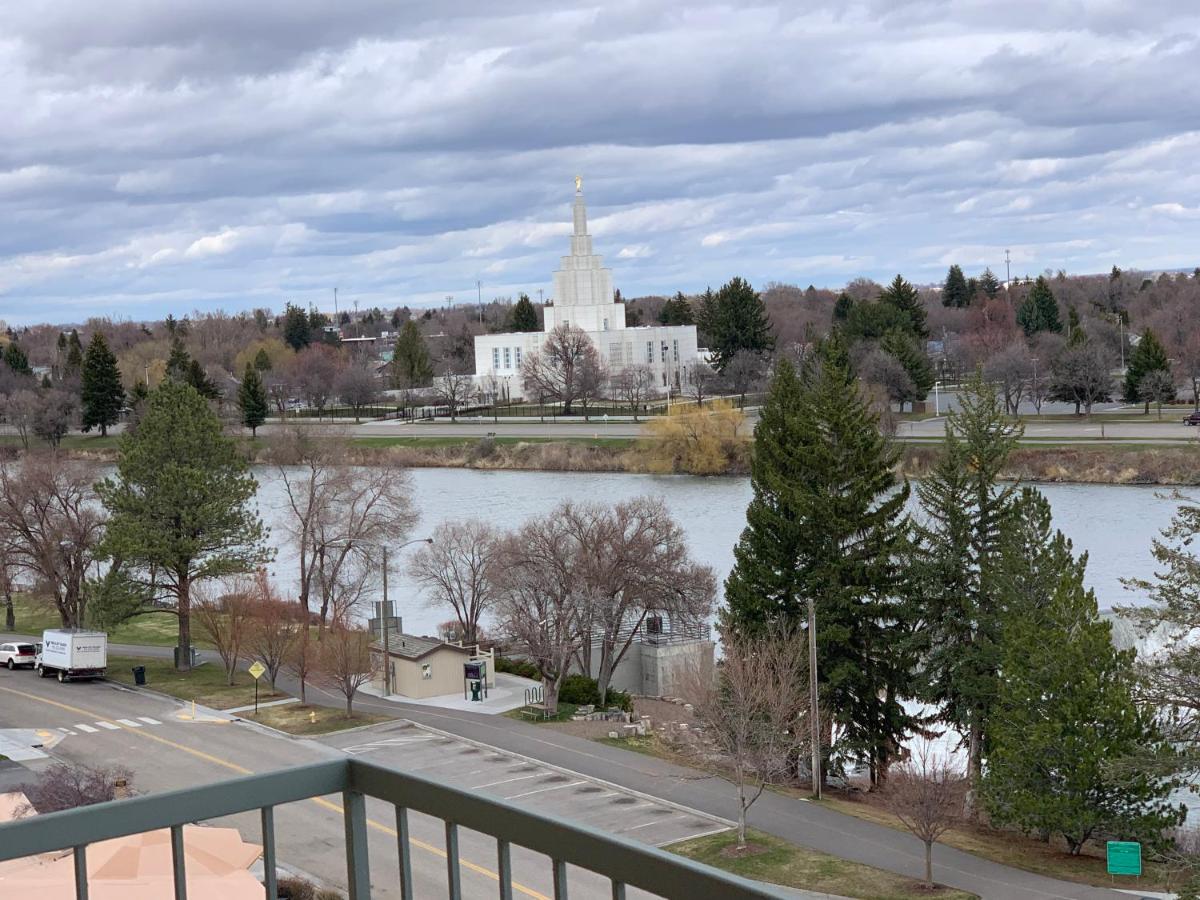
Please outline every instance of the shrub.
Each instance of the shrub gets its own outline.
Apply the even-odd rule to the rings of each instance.
[[[309,882],[301,878],[290,877],[277,880],[277,893],[280,900],[316,900],[316,891],[314,886]]]
[[[526,660],[497,656],[494,667],[496,672],[510,674],[531,679],[540,680],[540,676],[535,666]]]
[[[573,674],[565,678],[559,693],[559,700],[566,703],[597,706],[602,705],[597,680],[582,674]],[[628,712],[632,711],[632,699],[629,694],[609,688],[605,706],[618,708]]]

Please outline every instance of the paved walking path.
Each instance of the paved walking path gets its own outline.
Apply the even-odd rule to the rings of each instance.
[[[737,818],[737,799],[734,787],[723,779],[648,756],[501,716],[430,707],[360,696],[355,703],[357,709],[403,717],[431,728],[606,781],[726,819]],[[766,791],[750,811],[751,826],[802,846],[918,879],[923,875],[923,844],[907,833],[873,823],[797,798]],[[934,847],[934,877],[940,883],[974,893],[987,900],[1128,900],[1128,893],[1057,880],[992,862],[940,844]],[[110,653],[171,658],[172,648],[112,644]],[[340,708],[345,699],[309,684],[306,695],[312,703]],[[298,685],[281,675],[279,686],[290,693],[298,692]]]

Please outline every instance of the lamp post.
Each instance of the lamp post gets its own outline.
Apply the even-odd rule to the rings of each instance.
[[[382,589],[383,596],[380,612],[380,619],[384,660],[384,671],[382,697],[386,698],[390,695],[392,679],[391,673],[389,630],[388,567],[389,549],[387,544],[371,542],[357,542],[349,541],[339,545],[348,547],[356,544],[360,546],[381,549]],[[399,545],[396,549],[401,550],[416,543],[433,544],[433,537],[427,537],[408,541]]]
[[[935,417],[940,416],[940,405],[939,390],[942,384],[942,381],[935,381],[933,387],[934,387],[935,401]]]

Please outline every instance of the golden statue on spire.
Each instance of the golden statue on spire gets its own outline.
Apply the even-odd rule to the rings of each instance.
[[[575,185],[577,193],[582,191],[582,176],[576,174],[575,179]]]

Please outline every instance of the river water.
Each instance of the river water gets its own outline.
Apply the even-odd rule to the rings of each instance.
[[[685,531],[694,558],[713,567],[722,581],[733,564],[732,550],[744,526],[751,490],[748,478],[707,478],[606,473],[567,473],[421,468],[410,471],[414,501],[421,518],[411,536],[423,537],[441,522],[476,517],[506,530],[517,526],[529,517],[547,513],[563,500],[615,502],[646,494],[661,497]],[[1145,600],[1121,586],[1122,577],[1150,577],[1154,569],[1150,542],[1171,519],[1177,504],[1160,498],[1163,489],[1120,485],[1047,485],[1038,486],[1052,506],[1055,526],[1073,541],[1076,552],[1088,552],[1087,584],[1095,590],[1101,608]],[[275,580],[284,588],[294,581],[295,559],[282,531],[282,494],[277,473],[268,468],[258,468],[259,502],[264,521],[272,528],[278,556],[270,568]],[[426,607],[417,585],[406,576],[403,553],[393,564],[391,596],[408,632],[432,634],[448,613]],[[910,510],[918,515],[915,497]]]

